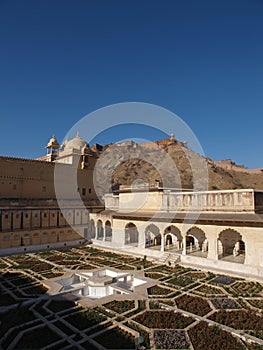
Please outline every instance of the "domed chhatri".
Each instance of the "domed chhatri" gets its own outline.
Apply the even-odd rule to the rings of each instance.
[[[74,149],[80,150],[87,145],[87,144],[84,139],[82,139],[79,135],[79,133],[77,133],[75,137],[73,139],[69,140],[64,144],[64,148],[65,150]]]
[[[55,136],[53,135],[50,139],[45,148],[46,148],[47,152],[45,158],[44,156],[44,160],[49,161],[54,161],[57,157],[60,146],[60,145],[57,140]]]
[[[46,146],[47,149],[59,149],[60,146],[55,136],[53,135],[50,139],[47,145]]]

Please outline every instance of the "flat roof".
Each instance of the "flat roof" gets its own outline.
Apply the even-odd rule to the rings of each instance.
[[[182,222],[191,223],[198,223],[203,224],[203,223],[220,225],[224,225],[227,223],[233,226],[243,226],[246,224],[250,226],[259,227],[263,227],[263,214],[243,213],[213,213],[209,212],[205,213],[203,212],[199,214],[198,213],[180,212],[176,213],[160,212],[142,212],[136,211],[127,213],[108,210],[100,211],[100,214],[109,215],[116,219],[131,220],[140,221],[147,221],[151,218],[153,218],[153,221],[160,222],[178,223]]]

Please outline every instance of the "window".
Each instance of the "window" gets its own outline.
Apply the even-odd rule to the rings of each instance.
[[[42,186],[42,192],[46,192],[46,186]]]
[[[8,214],[5,214],[5,219],[8,219]]]
[[[89,188],[89,194],[91,194],[91,188]]]
[[[45,213],[43,215],[45,219],[47,216],[47,214]]]
[[[86,194],[86,188],[82,188],[82,195],[85,196]]]

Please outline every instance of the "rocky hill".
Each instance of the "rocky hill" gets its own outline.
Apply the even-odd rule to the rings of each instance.
[[[216,162],[209,158],[205,158],[188,149],[186,144],[170,138],[164,140],[153,142],[138,144],[131,142],[109,146],[108,150],[103,152],[101,162],[101,168],[97,175],[101,178],[106,177],[105,172],[109,172],[111,179],[111,186],[116,187],[119,185],[130,185],[135,181],[139,179],[149,183],[159,180],[173,185],[169,187],[192,188],[195,181],[195,188],[198,189],[198,182],[202,185],[204,181],[204,168],[207,167],[208,181],[208,189],[213,190],[233,189],[250,188],[263,190],[263,169],[247,169],[243,166],[239,166],[230,160]],[[171,160],[174,162],[173,166]]]

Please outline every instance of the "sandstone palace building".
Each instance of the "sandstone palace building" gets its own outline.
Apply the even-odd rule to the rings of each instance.
[[[47,153],[44,157],[34,160],[5,157],[0,157],[1,204],[0,211],[0,254],[29,251],[33,249],[44,249],[88,242],[110,249],[116,249],[149,256],[167,263],[179,262],[201,267],[246,274],[251,276],[263,278],[263,192],[251,189],[243,189],[204,191],[177,190],[164,188],[160,182],[147,187],[142,183],[134,187],[122,186],[113,193],[105,193],[102,203],[97,197],[93,184],[93,171],[97,160],[104,148],[95,144],[92,148],[77,134],[72,140],[67,140],[61,147],[53,136],[47,145]],[[76,169],[78,181],[74,190],[81,198],[86,208],[79,205],[75,198],[67,198],[67,205],[62,212],[56,198],[54,183],[54,168],[57,164],[63,170],[72,167]]]
[[[89,221],[88,211],[78,207],[77,203],[72,198],[68,198],[68,208],[62,213],[57,203],[54,185],[54,175],[55,161],[61,162],[60,166],[67,171],[71,167],[78,167],[78,185],[75,190],[81,197],[87,208],[95,208],[100,205],[97,199],[92,183],[93,170],[98,154],[98,149],[91,150],[78,134],[73,140],[64,142],[61,149],[56,139],[52,137],[47,145],[47,155],[36,160],[5,157],[0,157],[0,191],[1,195],[0,204],[0,247],[2,251],[15,248],[17,252],[28,251],[29,247],[34,246],[39,249],[70,244],[78,244],[84,241]],[[73,227],[77,227],[82,234],[76,233]]]

